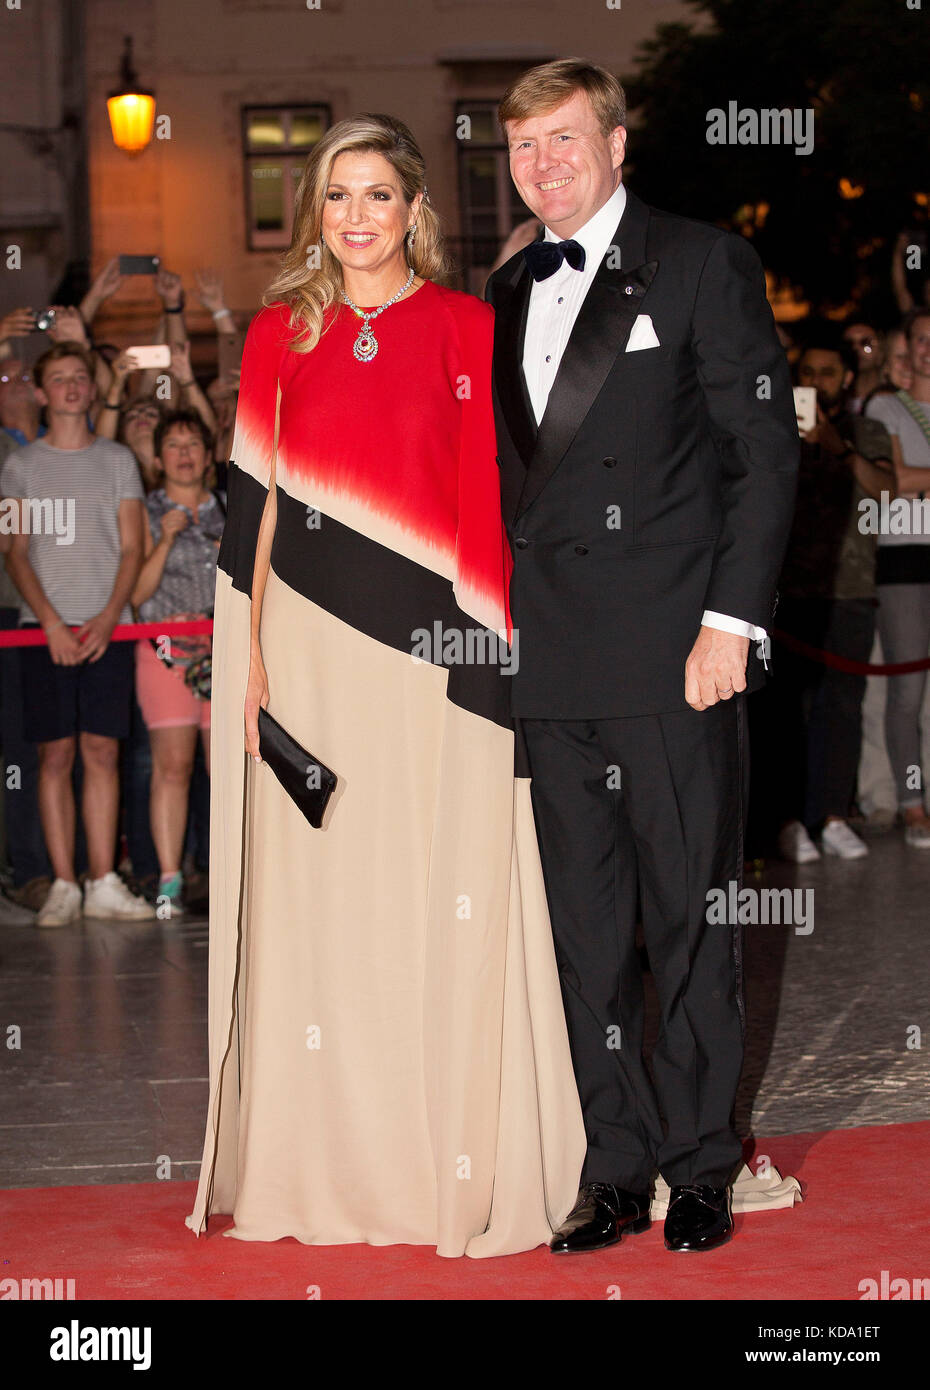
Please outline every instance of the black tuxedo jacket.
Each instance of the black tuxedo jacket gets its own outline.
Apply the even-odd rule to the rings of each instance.
[[[684,668],[706,608],[771,629],[777,579],[792,521],[800,442],[788,365],[775,331],[758,254],[744,238],[710,225],[652,209],[627,189],[627,201],[612,243],[619,251],[619,269],[608,251],[581,306],[537,431],[522,370],[523,342],[532,279],[520,253],[491,275],[485,296],[495,308],[494,397],[503,509],[515,561],[510,593],[513,622],[519,630],[518,669],[512,678],[513,714],[524,717],[579,719],[631,716],[684,709]],[[625,352],[633,323],[639,313],[650,315],[660,346]],[[755,643],[750,644],[748,679],[751,690],[765,679]]]

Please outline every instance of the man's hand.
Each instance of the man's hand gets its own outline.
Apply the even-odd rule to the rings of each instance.
[[[121,391],[126,380],[133,372],[140,370],[137,361],[131,352],[124,349],[111,363],[112,383],[118,385]]]
[[[746,689],[746,668],[750,638],[702,625],[685,667],[685,697],[688,704],[700,711]]]
[[[154,278],[155,289],[163,301],[165,308],[177,309],[181,303],[182,287],[181,276],[160,267]]]
[[[179,344],[173,344],[170,349],[171,356],[170,371],[180,389],[190,386],[193,376],[190,358],[191,347],[189,341]]]
[[[15,309],[0,318],[0,341],[5,341],[11,338],[29,335],[35,329],[35,311],[30,307],[23,308]]]
[[[829,453],[838,457],[847,447],[845,442],[833,423],[818,403],[817,408],[817,422],[813,428],[807,431],[801,431],[801,437],[808,443],[821,446]]]
[[[207,268],[195,272],[195,280],[198,296],[205,309],[213,313],[217,313],[225,309],[222,280],[218,272],[212,269]]]
[[[90,293],[97,301],[101,302],[116,292],[121,286],[124,279],[119,270],[119,256],[114,256],[104,267],[93,283]]]
[[[53,663],[64,665],[78,665],[83,661],[84,657],[83,649],[74,632],[69,626],[56,623],[50,630],[46,630],[46,634],[49,653]]]
[[[76,635],[81,645],[82,659],[92,662],[98,660],[107,649],[117,620],[108,610],[104,610],[85,622],[77,631]]]
[[[56,310],[56,317],[54,323],[47,330],[48,336],[55,344],[67,341],[74,341],[88,347],[87,331],[79,311],[76,306],[54,306]]]

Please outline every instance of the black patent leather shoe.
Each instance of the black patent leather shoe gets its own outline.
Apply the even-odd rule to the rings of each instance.
[[[581,1185],[575,1206],[549,1241],[552,1253],[579,1253],[601,1249],[618,1243],[625,1234],[643,1231],[649,1228],[650,1194],[635,1194],[609,1183],[592,1182]]]
[[[671,1187],[669,1202],[664,1228],[665,1248],[674,1251],[701,1251],[713,1249],[729,1241],[733,1230],[731,1207],[731,1193],[729,1187],[716,1188],[705,1185],[681,1185]]]

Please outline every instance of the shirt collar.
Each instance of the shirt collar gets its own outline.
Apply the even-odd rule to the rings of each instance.
[[[625,185],[621,182],[611,196],[591,218],[570,238],[576,241],[584,248],[586,255],[585,265],[589,268],[599,266],[611,243],[611,239],[621,219],[626,203]],[[560,241],[564,239],[546,226],[544,240],[549,241]]]
[[[165,488],[161,486],[149,493],[149,499],[157,505],[162,506],[166,511],[175,508],[180,508],[193,518],[194,513],[192,509],[169,498]],[[212,489],[208,489],[210,495],[200,505],[198,512],[218,504],[215,494]]]
[[[24,432],[17,427],[5,427],[7,433],[11,435],[21,446],[27,446],[30,442]],[[36,438],[42,438],[47,432],[46,426],[40,424],[37,433]]]

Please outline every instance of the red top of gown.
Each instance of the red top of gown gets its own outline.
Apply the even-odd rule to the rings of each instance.
[[[279,302],[262,309],[250,323],[244,350],[233,456],[236,463],[268,485],[274,438],[277,385],[280,380],[281,398],[276,483],[378,540],[451,577],[458,607],[491,629],[512,636],[507,595],[512,560],[502,523],[491,390],[493,309],[475,297],[428,282],[370,322],[379,346],[374,360],[360,364],[351,352],[362,322],[346,305],[328,312],[326,330],[311,353],[288,351],[290,307]]]

